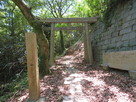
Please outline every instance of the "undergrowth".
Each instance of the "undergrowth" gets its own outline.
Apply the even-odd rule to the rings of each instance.
[[[26,72],[23,73],[14,80],[13,81],[8,83],[8,81],[5,85],[4,83],[0,85],[0,91],[1,89],[0,94],[0,102],[6,102],[7,99],[11,97],[13,97],[19,93],[21,91],[27,88],[28,84],[28,81]]]

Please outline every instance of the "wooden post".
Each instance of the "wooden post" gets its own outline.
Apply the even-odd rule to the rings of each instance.
[[[29,90],[29,100],[35,101],[35,100],[39,99],[40,95],[40,88],[39,79],[39,75],[38,60],[38,54],[37,47],[36,34],[31,32],[27,33],[26,32],[25,38],[26,36],[26,43],[27,59],[27,66],[28,74]]]
[[[88,23],[85,23],[85,29],[87,42],[87,48],[88,58],[89,64],[92,64],[93,62],[92,50],[91,41],[89,35],[89,28]]]
[[[52,23],[51,26],[51,33],[50,46],[50,65],[53,65],[54,63],[54,39],[55,29],[54,31],[55,27],[55,23]]]

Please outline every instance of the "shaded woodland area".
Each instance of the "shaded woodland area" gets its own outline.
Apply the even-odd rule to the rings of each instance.
[[[44,32],[43,28],[52,26],[48,23],[40,21],[46,18],[66,18],[99,17],[106,25],[110,17],[111,10],[113,12],[117,5],[122,4],[128,0],[19,0],[1,0],[0,3],[0,102],[22,102],[28,98],[28,90],[27,67],[26,54],[25,37],[25,33],[30,32],[35,32],[37,37],[38,45],[39,66],[41,82],[41,96],[47,97],[47,102],[61,102],[66,100],[70,98],[72,100],[76,100],[71,102],[80,102],[81,100],[87,102],[121,102],[125,96],[124,102],[132,102],[136,101],[136,96],[135,98],[136,90],[136,82],[128,77],[127,72],[123,72],[116,70],[110,70],[109,72],[101,69],[100,67],[96,67],[96,65],[90,66],[84,61],[84,56],[83,52],[84,50],[82,42],[81,43],[84,31],[80,30],[61,30],[55,32],[55,52],[56,66],[50,67],[49,59],[50,43],[51,32],[49,30]],[[69,85],[63,85],[63,82],[68,82],[70,80],[78,80],[79,76],[77,74],[81,75],[83,80],[80,84],[76,83],[79,88],[78,90],[80,91],[80,86],[83,85],[83,91],[80,95],[82,96],[80,100],[78,100],[78,92]],[[63,27],[82,26],[82,23],[78,24],[71,23],[71,25],[67,24],[56,24],[56,27]],[[75,97],[71,98],[71,91],[68,90],[74,90]],[[75,73],[75,77],[70,75]],[[72,81],[70,83],[75,87],[77,87],[73,85]],[[96,80],[99,83],[95,83]],[[89,25],[92,26],[93,24]]]

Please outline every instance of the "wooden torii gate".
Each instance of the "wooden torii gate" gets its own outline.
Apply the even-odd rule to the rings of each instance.
[[[90,42],[89,32],[90,26],[89,28],[88,23],[94,23],[96,22],[98,17],[94,17],[92,18],[63,18],[49,19],[45,19],[41,22],[51,23],[51,28],[45,28],[45,30],[51,30],[51,35],[50,52],[50,64],[53,65],[54,63],[54,38],[55,30],[85,30],[84,39],[84,47],[85,51],[84,52],[85,56],[85,60],[90,64],[92,64],[93,60],[92,53],[91,40]],[[36,38],[36,34],[31,32],[27,33],[26,34],[26,42],[27,58],[28,75],[29,83],[29,100],[34,100],[34,101],[40,98],[40,89],[39,76],[38,59],[37,43]],[[55,24],[58,23],[84,23],[84,26],[76,27],[67,27],[55,28]]]
[[[93,60],[92,49],[91,43],[89,35],[89,31],[90,27],[87,25],[90,23],[95,23],[97,21],[98,17],[91,17],[89,18],[55,18],[45,19],[41,20],[42,22],[51,23],[51,27],[47,27],[42,29],[45,30],[51,30],[51,34],[50,47],[50,64],[53,65],[54,63],[54,39],[55,31],[60,30],[85,30],[84,39],[84,54],[85,58],[84,56],[85,61],[89,63],[90,64],[92,64]],[[57,23],[83,23],[84,25],[85,26],[71,27],[55,27],[56,22]]]

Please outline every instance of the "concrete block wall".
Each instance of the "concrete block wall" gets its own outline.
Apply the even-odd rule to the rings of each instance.
[[[90,36],[92,40],[91,43],[92,43],[94,59],[95,63],[97,63],[101,64],[102,62],[102,57],[103,53],[108,52],[126,51],[132,50],[136,50],[136,0],[130,0],[125,4],[121,6],[120,4],[117,8],[116,8],[114,13],[111,19],[111,26],[107,27],[106,28],[106,24],[100,21],[99,21],[93,26],[96,27],[94,31],[90,32]]]

